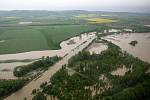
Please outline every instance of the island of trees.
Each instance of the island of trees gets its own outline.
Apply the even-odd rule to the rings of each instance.
[[[46,69],[54,64],[62,58],[57,56],[52,57],[46,56],[48,57],[42,57],[42,59],[34,62],[31,64],[26,65],[22,66],[19,66],[15,68],[13,74],[14,72],[14,75],[18,77],[22,77],[26,75],[31,72],[39,70],[46,70]]]
[[[134,40],[135,41],[131,41],[129,44],[133,46],[136,46],[138,43],[138,41]]]

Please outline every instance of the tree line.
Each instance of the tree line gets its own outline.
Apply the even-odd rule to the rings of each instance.
[[[39,60],[34,62],[31,64],[20,66],[16,67],[13,72],[14,76],[21,77],[22,77],[31,72],[35,70],[37,70],[41,69],[39,70],[43,69],[41,70],[45,69],[45,70],[50,66],[51,66],[61,59],[61,57],[56,56],[52,57],[46,56],[48,57],[41,57],[43,58]]]

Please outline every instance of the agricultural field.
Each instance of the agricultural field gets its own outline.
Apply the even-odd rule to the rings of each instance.
[[[148,15],[131,14],[126,13],[126,16],[128,16],[127,20],[123,13],[117,13],[99,12],[77,11],[64,11],[60,12],[38,11],[11,11],[9,12],[0,12],[0,54],[8,54],[25,52],[32,51],[50,50],[53,49],[60,49],[59,45],[62,41],[85,32],[94,31],[98,31],[102,32],[106,29],[111,28],[131,28],[140,32],[150,31],[149,27],[147,27],[143,24],[148,24],[149,20]],[[139,20],[135,22],[135,18]],[[145,21],[143,21],[143,18],[145,18]],[[103,16],[103,15],[107,15],[108,16]]]
[[[0,11],[0,58],[3,60],[0,60],[1,65],[0,76],[1,74],[0,80],[0,99],[6,98],[6,100],[17,100],[15,99],[24,100],[46,100],[47,97],[51,100],[101,100],[142,100],[140,99],[148,100],[150,91],[149,92],[150,83],[149,76],[150,78],[149,63],[141,60],[128,52],[123,51],[121,47],[117,46],[115,43],[105,40],[104,36],[119,35],[126,34],[125,39],[130,35],[134,33],[143,33],[143,38],[149,41],[150,25],[150,14],[129,13],[111,12],[89,11],[34,11]],[[136,48],[142,42],[136,39],[137,43],[131,48]],[[96,48],[90,53],[87,49],[87,47]],[[65,49],[61,49],[62,46],[61,43],[64,43]],[[100,50],[100,53],[95,53],[94,50]],[[121,42],[120,41],[111,37],[110,39]],[[132,42],[130,41],[126,44],[133,46],[128,43]],[[61,48],[60,52],[54,52],[59,50]],[[26,64],[22,64],[21,62],[28,63]],[[20,89],[19,94],[17,89]],[[105,49],[102,44],[106,46]],[[14,63],[21,63],[18,65]],[[100,45],[94,45],[94,43]],[[29,52],[34,51],[36,52]]]
[[[29,26],[22,27],[21,26],[19,30],[18,27],[13,29],[4,30],[0,35],[0,41],[4,41],[0,43],[0,54],[15,53],[22,52],[42,50],[56,49],[60,49],[60,45],[59,47],[60,42],[76,35],[78,35],[81,33],[90,31],[94,29],[96,27],[89,25],[56,25],[52,26],[33,26],[27,27]]]
[[[118,22],[115,20],[108,19],[100,18],[91,18],[87,19],[84,19],[90,22],[88,23],[94,23],[92,24],[97,23],[107,23]]]
[[[81,15],[79,16],[75,16],[78,18],[85,20],[89,23],[94,24],[99,24],[104,23],[102,24],[106,23],[110,23],[117,22],[117,20],[110,19],[106,18],[96,17],[96,15]]]

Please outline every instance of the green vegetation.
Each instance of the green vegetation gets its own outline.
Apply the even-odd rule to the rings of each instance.
[[[1,60],[0,63],[7,63],[20,62],[31,62],[39,59],[28,59],[18,60],[14,59],[12,60]]]
[[[150,98],[149,94],[150,92],[149,88],[150,86],[150,79],[148,79],[143,82],[138,84],[134,87],[128,88],[116,94],[115,94],[111,97],[109,97],[109,100],[149,100]]]
[[[34,94],[34,97],[32,98],[36,98],[40,96],[42,97],[47,95],[51,97],[50,98],[54,99],[58,98],[60,100],[100,100],[98,99],[105,100],[131,100],[150,99],[149,95],[150,93],[149,89],[150,87],[150,83],[149,79],[150,77],[149,73],[145,73],[148,69],[150,65],[150,64],[142,61],[137,58],[135,58],[127,53],[126,52],[122,52],[120,48],[117,46],[109,42],[103,40],[103,42],[107,43],[108,47],[108,49],[100,54],[94,54],[90,55],[90,53],[85,51],[81,52],[70,59],[68,65],[64,65],[61,70],[60,70],[50,79],[49,83],[42,85],[40,89],[40,91],[36,91],[38,93]],[[122,66],[124,66],[129,69],[125,74],[124,76],[114,75],[111,74],[111,72],[118,69],[118,68],[122,68]],[[41,94],[41,90],[43,95],[38,95]]]
[[[35,71],[36,69],[36,71],[39,70],[44,70],[42,69],[46,70],[46,69],[54,64],[61,59],[61,58],[57,56],[52,57],[48,57],[48,55],[45,59],[44,57],[40,60],[36,61],[31,64],[26,65],[22,66],[19,66],[15,68],[13,74],[14,72],[14,76],[21,77],[25,76],[26,75],[31,72]]]
[[[100,54],[94,54],[90,55],[90,53],[85,51],[81,52],[70,59],[68,65],[64,65],[61,70],[56,73],[50,80],[50,82],[41,84],[40,90],[33,90],[33,100],[46,100],[46,96],[48,96],[52,99],[69,100],[129,100],[146,100],[150,99],[149,95],[150,93],[149,89],[150,87],[150,74],[145,72],[149,69],[150,64],[142,61],[137,58],[135,58],[127,53],[121,51],[121,49],[113,44],[103,40],[102,42],[108,44],[108,49]],[[99,12],[77,11],[63,11],[59,12],[43,11],[0,11],[0,54],[16,53],[32,51],[47,50],[56,49],[60,49],[60,42],[77,35],[80,35],[81,33],[95,31],[104,33],[104,30],[115,29],[131,29],[135,32],[150,32],[150,27],[144,26],[150,24],[150,14],[123,13]],[[47,57],[28,65],[16,67],[14,71],[14,75],[18,77],[23,77],[42,70],[46,70],[50,66],[56,63],[61,58],[57,57]],[[27,80],[0,80],[0,98],[9,94],[17,90],[26,84]],[[111,72],[123,67],[124,66],[128,69],[124,76],[116,75],[112,75]],[[98,40],[102,36],[113,34],[113,33],[106,32],[105,34],[98,34]],[[0,63],[18,62],[19,60],[8,60],[9,61],[0,61]],[[134,46],[139,42],[133,40],[130,44]],[[28,62],[33,60],[31,59],[24,60],[19,61],[21,62]],[[33,22],[29,24],[20,24],[20,22]],[[107,16],[101,16],[103,15],[109,15]]]
[[[57,26],[42,28],[38,28],[43,34],[45,37],[47,41],[49,47],[51,47],[51,49],[56,49],[60,48],[60,42],[66,39],[68,39],[74,36],[79,35],[82,33],[91,31],[95,29],[97,27],[90,25],[59,25],[61,26]],[[56,38],[51,38],[54,37]]]
[[[77,17],[82,19],[88,21],[88,23],[94,24],[98,23],[96,24],[107,23],[117,22],[117,20],[115,20],[103,18],[91,16],[81,15],[82,16],[77,16]]]
[[[41,92],[38,92],[36,96],[34,96],[32,100],[47,100],[45,95]]]
[[[60,42],[69,38],[80,34],[86,32],[93,31],[102,32],[106,29],[110,29],[114,28],[118,29],[122,29],[126,28],[131,29],[135,32],[150,32],[150,27],[146,27],[145,25],[149,24],[150,19],[149,14],[124,13],[99,12],[77,11],[63,11],[59,12],[59,11],[54,12],[48,11],[0,11],[0,41],[4,41],[0,43],[0,54],[16,53],[32,51],[48,50],[55,49],[60,49]],[[21,22],[33,22],[29,24],[18,24]],[[103,15],[109,15],[107,16],[101,16]]]
[[[9,94],[14,92],[23,87],[27,82],[27,80],[23,80],[17,79],[19,80],[0,80],[0,99],[1,99],[5,96],[9,95]]]
[[[93,30],[96,28],[94,26],[82,25],[55,25],[53,26],[29,26],[31,27],[24,26],[24,28],[18,29],[14,27],[14,29],[7,29],[2,32],[0,32],[0,41],[3,40],[5,41],[1,43],[0,44],[0,54],[12,53],[25,52],[29,51],[46,50],[55,49],[59,49],[60,47],[59,45],[61,41],[65,40],[76,35],[78,35],[81,33]]]

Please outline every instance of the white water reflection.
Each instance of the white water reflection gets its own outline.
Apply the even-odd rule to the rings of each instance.
[[[20,22],[17,24],[32,24],[34,22]]]
[[[144,26],[150,27],[150,25],[146,25]]]

